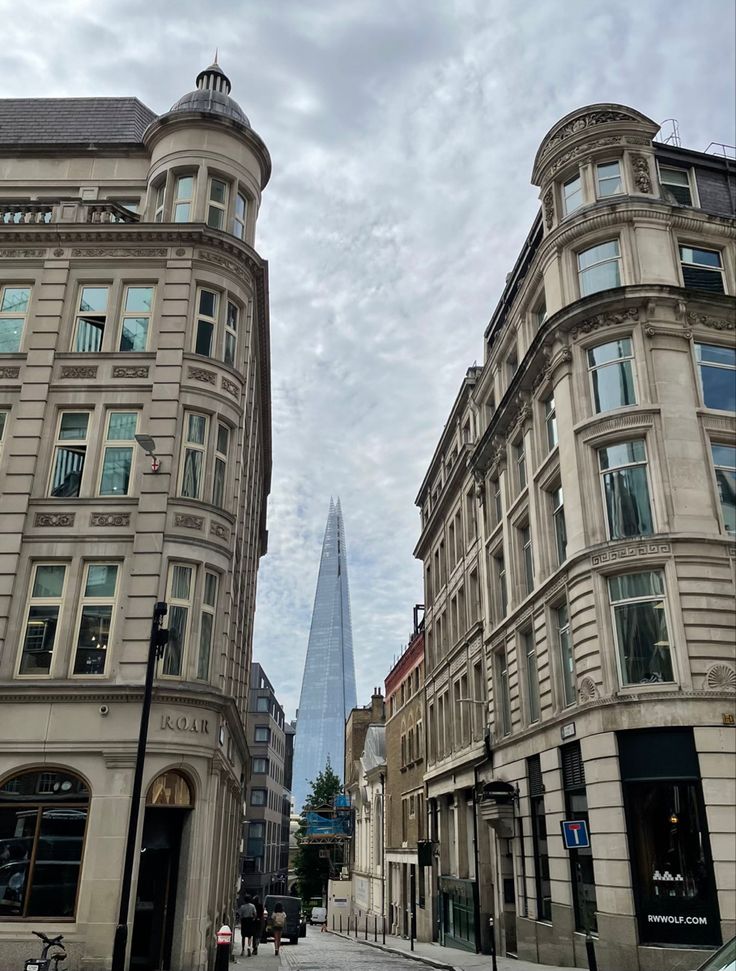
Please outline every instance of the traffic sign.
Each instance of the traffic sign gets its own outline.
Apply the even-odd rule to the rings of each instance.
[[[586,848],[590,847],[590,838],[588,830],[587,821],[583,820],[565,820],[561,822],[562,835],[564,847],[569,850],[574,849]]]

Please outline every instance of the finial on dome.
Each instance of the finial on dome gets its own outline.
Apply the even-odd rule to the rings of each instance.
[[[219,67],[218,62],[218,52],[219,48],[216,48],[213,64]]]
[[[224,73],[219,65],[217,60],[218,54],[218,49],[216,49],[214,62],[198,74],[196,80],[196,87],[200,90],[208,90],[221,92],[228,96],[232,87],[229,79]]]

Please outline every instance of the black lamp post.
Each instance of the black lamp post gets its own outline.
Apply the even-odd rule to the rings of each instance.
[[[144,764],[151,704],[153,683],[156,662],[168,640],[168,630],[161,629],[161,623],[168,610],[166,602],[157,602],[153,611],[143,702],[141,716],[125,854],[122,880],[119,915],[114,940],[112,959],[112,971],[125,971],[125,959],[128,936],[128,921],[133,870],[134,865]]]

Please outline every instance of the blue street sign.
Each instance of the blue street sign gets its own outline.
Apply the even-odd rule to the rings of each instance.
[[[566,820],[561,822],[562,834],[564,846],[568,850],[573,849],[586,848],[590,847],[590,839],[586,820]]]

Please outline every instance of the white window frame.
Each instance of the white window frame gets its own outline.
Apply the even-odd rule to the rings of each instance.
[[[159,223],[164,221],[166,190],[166,178],[163,178],[154,189],[154,222]]]
[[[209,228],[217,230],[224,230],[226,226],[227,218],[229,191],[230,186],[227,180],[217,175],[213,175],[208,178],[208,190],[206,223]],[[220,202],[213,198],[213,187],[215,183],[223,186],[224,192],[224,201]],[[214,225],[210,220],[214,213],[218,213],[218,225]]]
[[[669,638],[668,645],[672,670],[672,681],[650,682],[657,687],[676,686],[679,682],[677,659],[677,653],[672,638],[675,629],[673,625],[668,601],[665,571],[662,567],[652,567],[611,574],[606,577],[605,591],[609,604],[609,613],[614,646],[619,687],[623,690],[640,689],[647,682],[625,682],[623,673],[622,654],[622,646],[619,642],[615,608],[624,604],[643,603],[655,601],[662,601],[667,632]],[[616,577],[625,575],[627,573],[649,573],[658,574],[661,578],[663,593],[612,601],[609,581]]]
[[[671,191],[673,187],[684,188],[681,184],[674,182],[669,182],[663,175],[663,169],[669,172],[681,172],[685,174],[687,178],[690,197],[690,201],[686,203],[678,201],[675,196],[675,205],[688,206],[698,208],[699,204],[697,193],[697,187],[692,167],[685,168],[671,164],[664,163],[657,159],[657,164],[660,186]],[[669,203],[662,192],[662,197],[665,202]]]
[[[0,408],[0,461],[1,461],[8,428],[10,413],[10,408],[4,406]]]
[[[553,607],[556,634],[558,655],[561,667],[561,695],[563,708],[568,708],[576,704],[578,699],[577,694],[575,660],[569,604],[565,601]],[[572,663],[571,680],[572,698],[568,698],[566,674],[565,670],[566,660],[566,653],[563,647],[563,638],[566,634],[570,659]],[[560,612],[564,609],[566,616],[566,622],[562,626]]]
[[[634,346],[633,334],[623,334],[618,337],[600,343],[592,344],[585,349],[586,360],[589,377],[589,387],[591,399],[591,409],[593,414],[602,414],[623,408],[633,407],[639,404],[639,392],[637,378],[636,358]],[[599,410],[596,408],[594,376],[595,372],[608,368],[619,367],[627,361],[630,365],[634,395],[634,401],[628,404],[622,404],[612,408]],[[630,353],[599,364],[591,363],[590,352],[609,345],[619,343],[627,339],[630,343]]]
[[[233,235],[237,238],[245,242],[248,210],[248,197],[243,191],[236,191],[233,210]],[[242,200],[243,205],[242,218],[238,211],[238,203]]]
[[[176,176],[174,186],[173,211],[173,222],[178,223],[187,223],[192,221],[191,217],[196,189],[196,173],[181,173]],[[180,195],[180,186],[185,179],[191,179],[191,194],[188,196]],[[186,207],[186,218],[177,219],[179,207],[183,208]]]
[[[154,284],[141,284],[133,283],[124,285],[122,305],[120,316],[118,350],[122,353],[135,353],[147,351],[150,343],[151,327],[153,318],[156,289]],[[128,349],[123,349],[122,344],[125,324],[126,320],[143,320],[146,319],[146,337],[145,346],[137,351]],[[130,293],[134,290],[150,290],[151,294],[150,307],[148,311],[127,310],[127,305]]]
[[[171,608],[175,607],[186,611],[180,658],[180,669],[178,673],[172,673],[166,670],[167,654],[171,645],[171,639],[164,649],[164,653],[158,663],[157,677],[175,680],[188,680],[188,670],[187,666],[192,628],[192,619],[197,577],[197,569],[196,564],[171,560],[168,564],[167,587],[167,595],[166,599],[169,609],[169,630],[171,630]],[[189,571],[189,582],[188,597],[175,597],[173,593],[175,572],[177,568]]]
[[[0,351],[0,355],[7,353],[11,354],[16,353],[20,353],[23,345],[26,328],[27,320],[30,308],[32,296],[32,286],[29,284],[18,284],[10,282],[4,282],[0,287],[0,321],[5,320],[21,320],[17,349],[13,351]],[[23,290],[28,292],[25,308],[23,312],[8,310],[2,310],[5,300],[6,291]]]
[[[223,295],[221,291],[208,286],[198,286],[197,292],[194,333],[193,338],[193,352],[203,357],[214,359],[217,351],[219,332],[219,318]],[[199,323],[211,324],[212,328],[210,342],[209,353],[198,350],[199,338]],[[201,309],[201,297],[204,292],[214,295],[214,315],[204,313]]]
[[[559,440],[554,392],[543,400],[547,452],[551,453],[554,449],[558,447]]]
[[[99,472],[97,480],[97,495],[106,498],[115,498],[119,496],[128,496],[131,492],[131,485],[134,480],[136,452],[136,444],[135,437],[138,427],[138,410],[109,409],[105,418],[105,434],[99,466]],[[102,493],[102,483],[105,467],[105,462],[108,449],[112,450],[125,448],[130,449],[130,460],[128,484],[125,492],[117,493]],[[135,415],[135,428],[131,439],[110,439],[110,426],[114,415]]]
[[[505,738],[512,734],[513,720],[510,691],[510,680],[507,645],[504,645],[501,649],[494,651],[494,698],[499,702],[496,706],[496,724],[500,737]]]
[[[554,537],[554,546],[558,565],[561,566],[567,559],[567,534],[565,517],[564,512],[564,496],[561,484],[558,484],[550,490],[549,494],[552,511],[552,525]],[[560,547],[560,539],[558,529],[558,515],[561,519],[565,535],[565,548],[563,557]],[[557,500],[559,494],[559,503]]]
[[[219,589],[219,575],[211,570],[205,570],[201,601],[197,662],[196,679],[207,682],[211,680],[212,654],[212,649],[215,642],[217,610],[217,604]],[[205,626],[202,619],[206,616],[210,619],[210,623],[208,643],[204,644]],[[204,659],[203,650],[206,646],[206,671],[203,664]],[[209,588],[209,581],[212,581],[213,589],[213,596]]]
[[[560,185],[560,190],[562,203],[563,215],[567,216],[581,208],[585,203],[583,178],[582,173],[579,169],[577,173],[564,181]],[[570,208],[569,199],[579,195],[580,201],[575,205]],[[574,182],[578,182],[578,188],[572,193],[567,192],[568,186],[572,185]]]
[[[612,159],[608,161],[603,161],[596,163],[595,173],[596,193],[598,199],[608,199],[614,196],[625,194],[623,167],[622,163],[620,159]],[[602,192],[603,183],[615,181],[618,180],[620,188],[611,192]],[[613,176],[601,176],[601,169],[613,165],[617,165],[617,175]]]
[[[622,268],[622,262],[621,243],[619,237],[612,237],[592,244],[576,252],[577,274],[579,294],[581,298],[620,287],[623,279]],[[606,287],[596,290],[584,292],[583,285],[583,276],[593,268],[614,262],[617,267],[617,283],[612,287]],[[582,269],[580,263],[580,258],[592,250],[610,243],[615,243],[617,252],[616,256],[601,259]]]
[[[224,335],[223,348],[223,361],[226,365],[235,369],[239,369],[238,350],[238,333],[241,315],[241,309],[236,302],[228,298],[225,302]]]
[[[74,637],[71,643],[72,650],[69,665],[69,678],[97,679],[108,677],[110,673],[108,660],[114,636],[114,630],[117,612],[116,608],[119,598],[121,564],[117,561],[89,561],[84,564],[83,579],[74,630]],[[81,627],[82,618],[85,606],[106,606],[111,605],[110,624],[108,638],[108,644],[105,649],[103,671],[96,673],[75,672]],[[90,569],[98,566],[115,567],[115,582],[112,596],[100,597],[87,596],[86,592]]]
[[[523,579],[524,597],[528,596],[533,592],[535,585],[534,559],[531,526],[529,522],[518,527],[519,541],[519,547],[521,551],[521,562],[523,574]]]
[[[539,679],[538,661],[536,641],[533,628],[529,628],[520,632],[520,637],[523,648],[525,663],[526,686],[528,715],[528,724],[535,724],[541,720],[541,693]],[[536,705],[536,715],[533,709]]]
[[[212,482],[211,497],[212,504],[225,510],[228,506],[229,493],[228,484],[228,465],[230,449],[230,441],[232,433],[231,427],[223,421],[218,419],[214,440],[214,456]],[[221,466],[222,470],[222,496],[216,496],[216,490],[218,482],[218,470]],[[226,437],[226,452],[221,450],[220,435],[223,431]]]
[[[67,408],[69,409],[60,409],[57,415],[56,432],[52,451],[51,464],[47,493],[50,498],[69,499],[78,499],[84,495],[85,475],[89,475],[88,470],[90,463],[89,459],[90,455],[90,430],[93,418],[93,412],[88,409]],[[78,492],[77,496],[52,496],[58,450],[66,448],[70,445],[75,445],[80,448],[84,447],[84,454]],[[68,414],[83,414],[88,418],[84,438],[76,439],[60,438],[63,417]]]
[[[612,541],[618,541],[637,540],[643,537],[654,535],[657,531],[657,522],[653,500],[653,493],[649,467],[649,453],[646,437],[641,435],[637,437],[607,442],[596,447],[596,460],[600,481],[600,485],[607,540]],[[652,528],[651,533],[637,534],[632,536],[612,537],[611,532],[611,525],[609,521],[605,484],[605,477],[621,469],[639,467],[644,466]],[[601,468],[601,453],[606,449],[631,444],[635,442],[641,442],[644,448],[645,460],[634,460],[605,469]]]
[[[24,617],[19,644],[16,672],[17,678],[52,678],[55,666],[54,662],[63,612],[66,592],[69,562],[40,560],[33,563],[24,612]],[[46,673],[32,672],[25,672],[21,671],[24,655],[31,609],[35,606],[57,607],[56,622],[56,629],[50,651],[49,669]],[[60,567],[64,570],[61,593],[58,597],[33,597],[33,591],[36,581],[38,570],[44,567]]]
[[[698,348],[703,347],[709,347],[720,348],[732,351],[734,347],[721,344],[714,344],[701,340],[696,340],[693,345],[693,350],[698,379],[698,383],[702,407],[710,411],[723,412],[729,414],[735,413],[726,409],[715,408],[705,403],[705,390],[703,385],[702,372],[703,367],[714,368],[732,372],[732,378],[736,381],[736,365],[725,364],[717,362],[705,361],[701,360],[698,356]]]
[[[719,469],[730,472],[734,472],[734,466],[728,466],[721,464],[717,464],[713,450],[715,448],[725,448],[732,449],[736,452],[736,444],[732,441],[728,442],[720,441],[715,441],[710,439],[708,443],[710,452],[716,498],[717,502],[719,523],[721,530],[727,535],[732,538],[736,535],[736,529],[729,529],[726,523],[723,508],[723,500],[721,493],[717,475]],[[734,459],[736,464],[736,453]]]
[[[203,498],[206,493],[208,446],[210,426],[210,416],[196,411],[186,410],[184,416],[179,474],[179,483],[178,496],[204,502]],[[201,453],[201,460],[200,475],[196,495],[189,495],[184,493],[184,479],[187,451]],[[188,438],[189,432],[189,421],[190,417],[204,420],[204,439],[202,443],[197,442]]]
[[[109,329],[108,324],[110,312],[112,284],[104,282],[100,283],[79,283],[77,301],[75,310],[74,325],[72,337],[72,353],[91,354],[102,353],[107,350],[106,335]],[[79,348],[80,336],[80,326],[84,320],[95,321],[101,328],[100,346],[95,349]],[[82,301],[86,290],[106,290],[105,310],[95,310],[87,312],[82,310]]]
[[[694,287],[689,288],[708,293],[720,293],[727,294],[725,273],[724,268],[723,252],[720,248],[678,241],[678,255],[681,278],[683,287],[688,288],[685,278],[685,267],[692,267],[707,273],[712,274],[720,279],[721,289],[717,291]],[[685,260],[683,250],[698,251],[717,255],[719,264],[717,268],[705,263],[698,263],[693,260]]]

